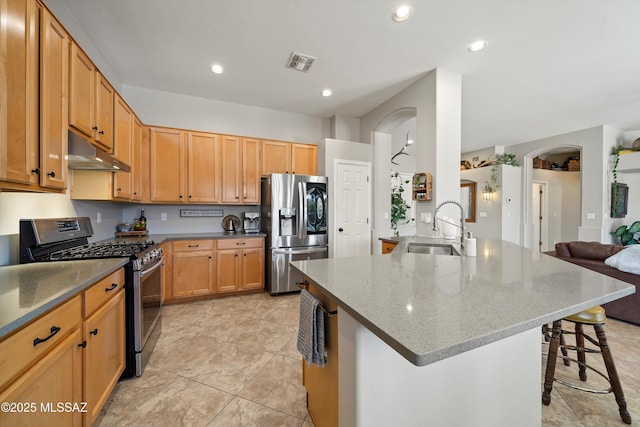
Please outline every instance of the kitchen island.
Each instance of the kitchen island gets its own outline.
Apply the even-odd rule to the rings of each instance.
[[[296,262],[292,263],[324,297],[338,306],[336,331],[328,331],[329,336],[337,336],[337,348],[331,348],[328,363],[338,363],[338,418],[340,426],[413,425],[490,425],[494,426],[541,425],[541,365],[540,326],[571,314],[634,293],[631,285],[505,241],[477,239],[477,257],[458,256],[462,249],[450,241],[413,236],[400,238],[392,254]],[[416,245],[452,245],[454,255],[409,253],[409,246]],[[309,408],[314,404],[310,393]]]

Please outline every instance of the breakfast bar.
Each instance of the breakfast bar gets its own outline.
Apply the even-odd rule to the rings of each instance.
[[[633,286],[604,275],[564,262],[506,241],[477,239],[477,256],[466,256],[457,243],[425,237],[400,237],[392,254],[293,262],[292,266],[302,274],[322,301],[338,306],[336,320],[327,322],[327,340],[336,339],[336,344],[328,344],[327,366],[337,363],[336,385],[339,426],[414,425],[541,425],[541,325],[633,293]],[[309,411],[317,425],[322,425],[312,412],[314,395],[309,393]]]

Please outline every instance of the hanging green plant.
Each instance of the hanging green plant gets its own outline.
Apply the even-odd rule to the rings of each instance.
[[[618,198],[617,190],[618,188],[617,183],[618,185],[617,176],[617,169],[620,157],[620,152],[624,149],[622,145],[619,145],[613,149],[614,161],[614,165],[612,171],[613,180],[612,185],[612,209],[611,216],[613,217],[615,214],[615,207],[617,206]]]
[[[412,219],[408,218],[407,213],[410,207],[403,198],[404,189],[403,184],[409,184],[409,180],[400,181],[399,185],[392,187],[391,198],[391,227],[394,232],[394,236],[398,237],[399,235],[398,226],[409,223]],[[399,173],[390,174],[392,178],[399,178]]]
[[[491,180],[493,184],[497,186],[497,180],[498,168],[500,164],[515,166],[519,166],[515,154],[505,153],[497,156],[496,160],[493,162],[492,169]]]

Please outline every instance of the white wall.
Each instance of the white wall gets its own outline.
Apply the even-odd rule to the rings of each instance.
[[[416,214],[419,219],[421,212],[432,212],[439,202],[450,199],[457,200],[459,196],[459,170],[461,139],[461,79],[460,75],[441,69],[435,69],[361,118],[361,138],[364,143],[374,143],[374,195],[379,195],[386,200],[386,204],[374,203],[374,240],[388,232],[386,225],[389,220],[384,218],[384,213],[388,211],[389,197],[388,180],[383,173],[378,174],[377,169],[384,168],[389,176],[388,161],[381,152],[379,158],[377,152],[378,136],[382,136],[391,130],[381,128],[387,118],[404,109],[415,109],[416,123],[416,171],[433,173],[433,202],[419,202]],[[418,222],[417,233],[422,234],[430,233],[428,225]]]
[[[351,141],[360,141],[360,119],[358,118],[350,117],[342,115],[335,115],[329,119],[330,129],[329,138],[333,139]]]
[[[322,119],[304,115],[202,98],[123,85],[123,97],[145,124],[164,126],[218,133],[297,142],[318,143],[327,135],[322,135],[323,127]]]

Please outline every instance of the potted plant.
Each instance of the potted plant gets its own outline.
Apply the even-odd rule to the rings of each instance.
[[[497,179],[498,165],[502,164],[514,166],[519,166],[519,165],[516,159],[516,154],[504,153],[497,156],[496,160],[493,162],[492,169],[491,181],[497,186]]]
[[[403,184],[407,184],[411,181],[405,179],[404,183],[401,179],[399,185],[392,187],[391,198],[391,227],[394,232],[394,236],[399,237],[398,225],[408,224],[411,220],[407,216],[407,212],[410,208],[410,207],[403,198],[404,189]],[[396,172],[391,175],[392,178],[399,178],[399,173]]]
[[[640,243],[640,221],[636,221],[629,226],[623,225],[617,228],[615,232],[615,236],[620,238],[620,241],[624,247],[625,246]]]

